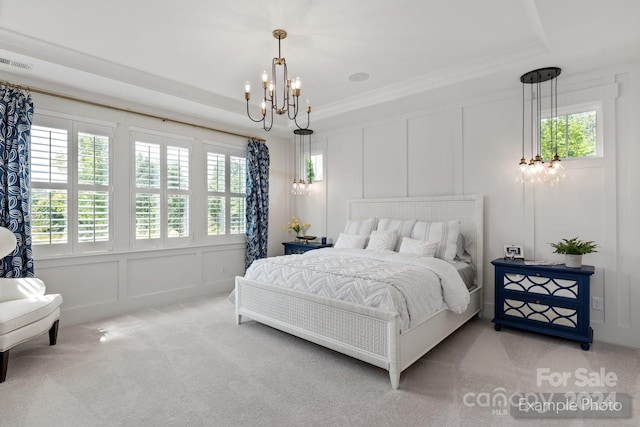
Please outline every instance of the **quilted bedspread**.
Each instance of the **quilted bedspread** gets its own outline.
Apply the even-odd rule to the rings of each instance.
[[[267,258],[254,261],[245,274],[245,278],[284,287],[351,302],[357,304],[399,313],[402,331],[408,329],[444,306],[457,313],[463,312],[469,303],[470,298],[468,290],[456,269],[449,263],[440,259],[390,252],[383,252],[360,249],[346,249],[328,248],[310,251],[300,255],[291,255]]]

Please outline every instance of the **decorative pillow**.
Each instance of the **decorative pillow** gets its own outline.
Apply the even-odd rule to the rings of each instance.
[[[399,249],[399,253],[411,254],[428,257],[434,257],[439,242],[431,242],[404,237],[402,240],[401,245]]]
[[[398,251],[402,242],[402,237],[411,237],[411,234],[416,221],[415,219],[405,220],[401,220],[386,218],[379,218],[377,226],[377,230],[387,231],[396,230],[398,234],[398,237],[395,249],[393,250]]]
[[[457,249],[455,259],[467,262],[471,262],[471,257],[467,250],[467,243],[464,234],[460,233],[457,240]]]
[[[375,227],[375,218],[367,218],[369,219],[355,220],[348,220],[343,233],[349,234],[356,235],[362,235],[369,236]]]
[[[443,259],[447,261],[453,261],[457,252],[457,243],[460,232],[460,221],[454,220],[446,222],[426,222],[420,221],[416,222],[412,232],[412,238],[422,240],[434,242],[438,242],[438,246],[436,250],[435,257]]]
[[[343,233],[340,233],[336,242],[334,248],[364,249],[367,242],[368,236],[364,235],[359,235]]]
[[[398,234],[396,230],[387,231],[377,230],[371,232],[368,243],[366,249],[370,250],[383,251],[391,251],[395,250],[397,239],[398,241]]]

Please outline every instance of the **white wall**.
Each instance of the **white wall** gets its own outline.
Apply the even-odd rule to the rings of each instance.
[[[44,257],[34,247],[36,276],[44,280],[49,292],[62,294],[64,301],[62,307],[61,324],[67,325],[110,317],[151,306],[157,306],[208,294],[228,293],[234,287],[234,276],[244,274],[245,245],[243,235],[233,241],[211,243],[196,229],[203,224],[202,216],[194,212],[192,219],[193,235],[191,243],[187,246],[168,249],[148,250],[134,250],[130,236],[131,204],[130,187],[131,155],[129,132],[131,126],[170,134],[190,136],[199,139],[245,148],[248,139],[183,124],[178,124],[92,105],[34,93],[33,97],[36,112],[45,110],[69,115],[79,119],[90,119],[116,123],[113,151],[115,191],[113,204],[114,218],[115,249],[111,252],[68,256]],[[272,138],[267,141],[270,152],[270,227],[269,254],[282,254],[280,223],[289,213],[285,189],[288,184],[289,145],[287,140]],[[204,186],[203,169],[195,164],[203,157],[197,144],[193,151],[192,173],[199,175],[192,178],[194,189]],[[170,112],[159,112],[163,118],[175,116]],[[203,202],[194,200],[194,206],[204,207]],[[109,104],[110,100],[93,100]]]
[[[602,103],[604,147],[604,159],[564,161],[568,176],[561,185],[554,187],[516,183],[514,178],[521,154],[522,116],[521,86],[502,93],[493,93],[481,98],[463,99],[426,111],[391,117],[382,122],[356,124],[319,135],[319,139],[326,142],[326,196],[324,200],[299,199],[296,207],[298,214],[314,225],[314,234],[336,238],[346,222],[346,200],[354,198],[393,197],[454,194],[484,194],[485,317],[493,317],[493,271],[490,261],[503,255],[503,244],[523,244],[528,259],[562,261],[547,243],[576,235],[600,244],[599,253],[586,255],[583,263],[595,265],[597,271],[591,280],[591,295],[604,298],[605,310],[590,310],[595,339],[640,348],[640,250],[638,246],[640,209],[640,175],[634,164],[639,158],[640,64],[634,63],[579,76],[562,76],[559,85],[559,106],[598,101]]]

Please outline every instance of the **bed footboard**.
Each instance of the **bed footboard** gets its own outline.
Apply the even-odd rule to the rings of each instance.
[[[393,389],[398,389],[400,373],[480,311],[482,307],[482,288],[471,290],[471,302],[464,313],[456,314],[446,309],[439,310],[420,324],[401,334],[399,317],[397,313],[385,311],[271,285],[237,276],[235,282],[235,310],[238,324],[242,323],[245,317],[291,334],[382,368],[388,370]]]
[[[259,282],[236,276],[235,285],[235,296],[236,316],[239,324],[246,317],[323,346],[345,354],[389,371],[393,388],[397,389],[399,382],[399,315],[395,313],[357,305],[342,301],[329,299],[289,289],[275,287]]]

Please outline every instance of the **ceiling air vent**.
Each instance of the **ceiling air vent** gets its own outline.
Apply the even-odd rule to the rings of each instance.
[[[4,64],[5,65],[14,67],[29,71],[33,68],[33,65],[23,62],[13,60],[1,57],[0,58],[0,64]]]

